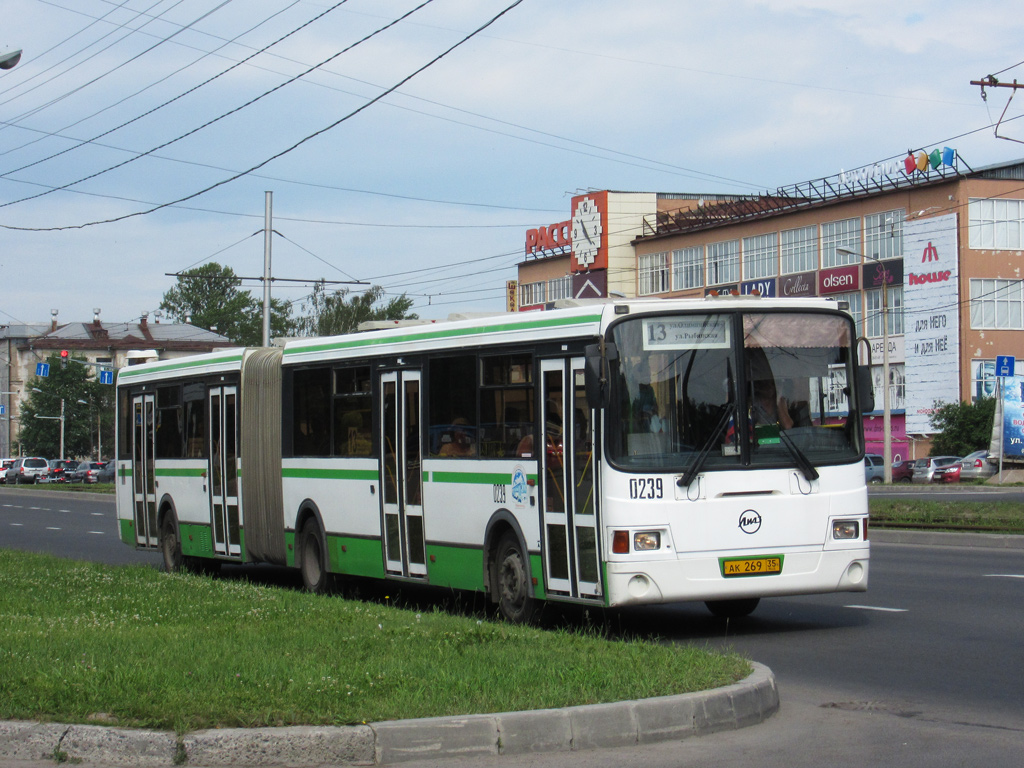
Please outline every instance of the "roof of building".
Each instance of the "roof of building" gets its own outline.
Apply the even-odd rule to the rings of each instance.
[[[905,158],[887,160],[820,179],[791,185],[763,195],[711,203],[687,210],[658,214],[653,233],[646,233],[636,239],[645,240],[708,229],[749,220],[765,218],[903,190],[932,186],[968,178],[1024,180],[1024,159],[973,170],[952,149],[941,152],[910,154]]]
[[[75,322],[60,325],[48,324],[22,324],[0,327],[0,338],[7,338],[22,346],[44,349],[91,349],[151,347],[186,350],[209,349],[216,347],[235,346],[225,336],[190,324],[174,323],[122,322],[105,324],[97,320],[89,323]]]

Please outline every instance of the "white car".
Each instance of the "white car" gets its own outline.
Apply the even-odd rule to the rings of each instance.
[[[49,465],[47,459],[39,457],[23,457],[15,460],[6,473],[6,484],[21,484],[26,483],[35,484],[41,476],[45,477],[48,473]]]

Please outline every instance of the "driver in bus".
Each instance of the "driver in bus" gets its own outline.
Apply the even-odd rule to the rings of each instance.
[[[753,398],[752,411],[755,425],[777,425],[783,429],[792,429],[795,424],[790,413],[789,404],[786,398],[778,396],[774,378],[762,378],[753,380]]]

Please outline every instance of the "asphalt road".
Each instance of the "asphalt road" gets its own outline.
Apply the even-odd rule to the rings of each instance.
[[[889,765],[917,768],[953,765],[1019,768],[1024,754],[1024,550],[887,544],[874,542],[869,592],[765,600],[748,620],[727,622],[713,617],[700,605],[678,605],[613,612],[604,619],[613,632],[735,650],[767,665],[775,673],[781,700],[780,712],[761,726],[679,742],[624,749],[465,761],[443,761],[446,766],[562,767],[642,765],[646,767],[756,765],[760,768]],[[135,552],[118,540],[111,500],[0,487],[0,546],[34,550],[99,561],[159,563],[159,555]],[[406,765],[439,766],[438,761]]]

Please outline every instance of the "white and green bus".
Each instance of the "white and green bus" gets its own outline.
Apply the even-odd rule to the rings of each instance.
[[[318,593],[345,576],[400,580],[486,593],[508,620],[527,621],[544,601],[566,601],[602,607],[701,600],[720,615],[744,615],[764,597],[867,589],[869,554],[861,413],[873,407],[868,367],[859,364],[854,323],[834,300],[711,297],[703,299],[613,301],[552,310],[382,329],[341,336],[290,341],[282,348],[234,349],[121,369],[118,378],[117,506],[122,539],[133,547],[162,551],[167,569],[260,561],[298,568],[307,589]]]

